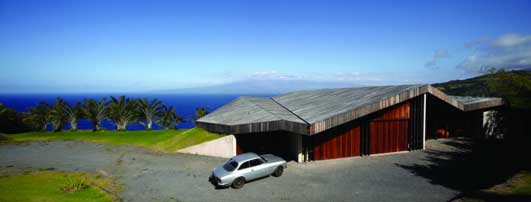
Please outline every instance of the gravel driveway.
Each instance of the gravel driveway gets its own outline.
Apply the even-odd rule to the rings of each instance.
[[[78,171],[97,172],[117,177],[118,182],[125,184],[121,197],[125,201],[145,202],[150,201],[316,201],[447,201],[456,196],[458,191],[430,183],[430,180],[417,175],[402,167],[410,165],[429,165],[427,155],[431,155],[429,151],[460,151],[447,142],[459,140],[437,140],[429,142],[427,150],[398,154],[303,163],[290,162],[283,176],[279,178],[270,177],[246,184],[242,189],[215,189],[207,180],[212,168],[224,162],[225,159],[181,154],[158,154],[145,149],[127,146],[111,146],[77,141],[59,142],[37,142],[14,145],[0,145],[0,164],[1,174],[5,174],[46,169],[53,169],[67,171]]]

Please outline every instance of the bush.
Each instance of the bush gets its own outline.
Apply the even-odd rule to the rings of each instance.
[[[64,185],[61,187],[61,191],[65,192],[66,193],[73,193],[79,191],[80,191],[89,187],[86,177],[77,178],[72,176],[69,176],[66,181]]]

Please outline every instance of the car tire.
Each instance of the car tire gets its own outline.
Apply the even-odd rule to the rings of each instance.
[[[274,178],[275,177],[280,177],[283,173],[283,171],[284,167],[282,166],[278,166],[280,167],[277,167],[273,173]]]
[[[243,187],[245,183],[245,178],[241,177],[236,178],[231,184],[232,188],[237,189],[239,189]]]

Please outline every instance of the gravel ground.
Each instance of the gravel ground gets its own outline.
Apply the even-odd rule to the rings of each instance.
[[[242,189],[215,189],[207,180],[212,168],[224,162],[225,159],[181,154],[162,154],[139,148],[127,146],[109,146],[77,141],[66,142],[37,142],[14,145],[0,145],[0,175],[47,169],[93,172],[117,177],[118,182],[124,184],[124,189],[120,196],[126,202],[163,201],[324,201],[447,201],[456,196],[458,191],[430,183],[430,180],[416,175],[398,165],[430,165],[426,160],[429,152],[419,151],[388,155],[302,163],[291,162],[281,178],[269,177],[246,184]],[[458,148],[443,143],[456,140],[429,140],[427,151],[458,151]]]

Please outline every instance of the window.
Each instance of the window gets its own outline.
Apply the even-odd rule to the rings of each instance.
[[[243,163],[242,163],[238,169],[239,170],[245,169],[250,167],[250,161],[248,161]]]
[[[238,165],[237,162],[236,162],[232,160],[229,161],[224,165],[223,166],[224,169],[230,172],[234,171],[234,170],[237,166]]]
[[[250,163],[251,165],[250,166],[252,167],[260,165],[263,163],[261,159],[253,159],[255,160],[251,160]]]

